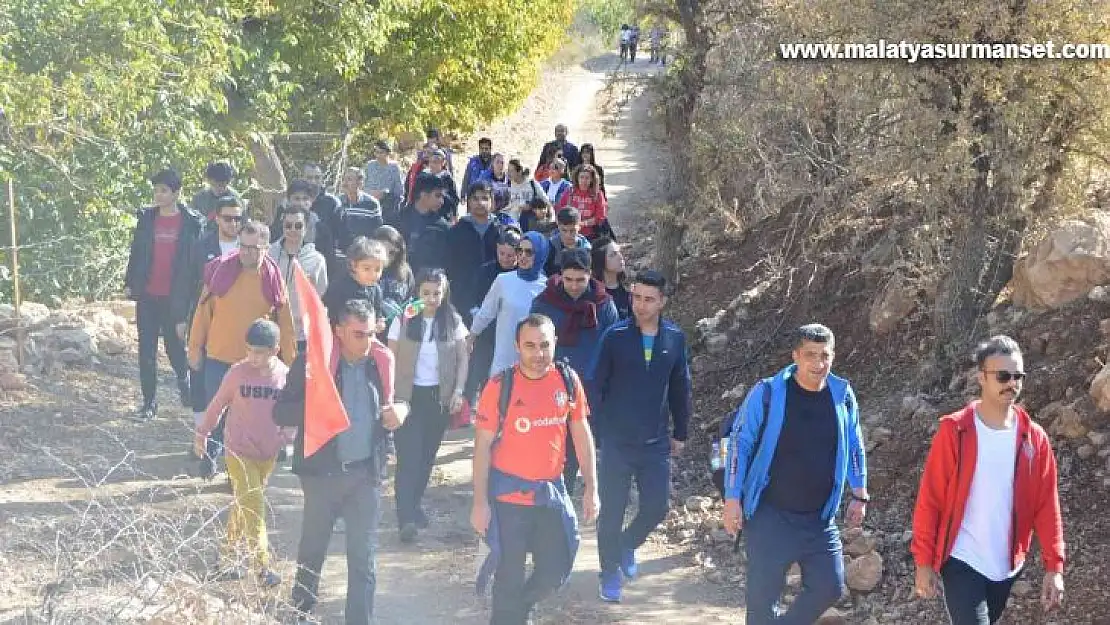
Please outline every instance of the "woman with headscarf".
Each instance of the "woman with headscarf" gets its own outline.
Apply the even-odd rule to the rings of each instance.
[[[524,234],[517,249],[517,270],[500,274],[494,281],[473,321],[468,339],[472,343],[495,319],[497,324],[493,359],[489,371],[490,378],[517,363],[518,355],[515,344],[516,325],[529,314],[533,301],[546,287],[546,277],[542,272],[550,247],[549,240],[537,232],[529,232]]]

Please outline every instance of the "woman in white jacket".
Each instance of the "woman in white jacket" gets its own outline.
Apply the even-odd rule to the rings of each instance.
[[[302,312],[293,274],[293,266],[294,260],[301,265],[309,281],[322,298],[328,287],[328,279],[325,259],[312,243],[305,243],[305,237],[308,227],[308,210],[301,205],[291,205],[284,210],[281,220],[284,235],[271,245],[270,255],[277,262],[290,295],[298,352],[303,352],[306,338],[301,319]]]
[[[493,358],[489,374],[490,378],[517,363],[518,359],[515,343],[516,325],[529,314],[533,301],[546,287],[546,278],[542,271],[550,248],[548,240],[538,232],[529,232],[524,235],[517,252],[518,256],[517,270],[503,273],[495,279],[478,312],[474,317],[468,339],[472,343],[495,319],[497,323]]]

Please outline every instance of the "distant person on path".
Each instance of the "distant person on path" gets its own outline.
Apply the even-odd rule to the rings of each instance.
[[[570,208],[577,209],[581,217],[581,234],[591,240],[605,234],[604,230],[608,229],[608,205],[605,195],[600,192],[596,171],[591,165],[584,165],[576,170],[574,189],[564,195],[555,209]]]
[[[684,448],[693,404],[686,338],[679,326],[661,317],[667,302],[667,280],[656,271],[644,271],[632,281],[633,317],[615,324],[602,336],[591,372],[587,376],[601,461],[599,470],[602,507],[598,525],[598,545],[600,564],[599,597],[608,603],[621,601],[623,578],[634,579],[638,574],[636,552],[656,526],[665,519],[669,504],[671,477],[671,457],[679,455]],[[625,528],[624,521],[633,479],[639,492],[638,513]]]
[[[655,63],[666,64],[666,57],[665,53],[668,34],[667,30],[662,24],[656,23],[649,33],[650,53],[650,63]]]
[[[607,330],[619,321],[617,310],[602,283],[592,279],[590,271],[591,259],[589,249],[565,250],[561,262],[561,274],[548,278],[547,287],[533,302],[532,313],[541,314],[551,319],[556,327],[557,343],[555,353],[556,360],[567,364],[583,377],[588,374],[602,337]],[[577,484],[578,464],[573,443],[568,437],[564,479],[567,491],[573,495]]]
[[[335,259],[328,270],[337,272],[341,271],[345,252],[358,237],[368,237],[384,224],[381,206],[371,195],[362,190],[365,175],[362,169],[351,166],[344,174],[342,186],[341,205],[337,212],[333,221],[333,229],[335,244]]]
[[[400,230],[405,237],[409,256],[409,264],[415,272],[427,268],[445,268],[448,262],[448,232],[451,226],[442,214],[445,192],[445,179],[425,171],[418,176],[414,185],[413,202],[402,218]]]
[[[388,345],[396,359],[396,397],[411,405],[410,417],[395,433],[397,464],[395,480],[396,510],[401,542],[410,543],[416,540],[419,530],[429,527],[429,519],[421,504],[449,421],[449,416],[463,405],[469,355],[466,326],[450,301],[450,289],[445,271],[437,269],[422,271],[417,278],[417,304],[411,307],[412,316],[405,314],[395,319],[389,328]]]
[[[595,279],[603,283],[608,293],[612,297],[620,319],[627,319],[631,317],[631,294],[627,287],[626,263],[620,245],[607,237],[596,239],[591,249],[593,274]]]
[[[552,161],[549,179],[541,182],[541,186],[546,193],[548,201],[555,206],[562,198],[573,187],[567,178],[567,164],[562,158],[557,158]]]
[[[478,181],[472,185],[466,201],[468,212],[448,232],[449,259],[446,268],[452,286],[451,291],[452,301],[468,326],[472,321],[469,303],[481,300],[474,293],[474,283],[481,265],[497,258],[497,244],[503,227],[491,213],[493,207],[492,190],[488,182]]]
[[[241,195],[229,186],[235,175],[235,169],[227,162],[213,162],[206,167],[205,174],[206,188],[196,194],[193,198],[192,209],[203,216],[208,223],[216,219],[217,200],[225,196],[230,195],[241,201]]]
[[[641,30],[638,25],[632,25],[630,29],[629,38],[629,63],[631,64],[635,63],[639,42],[640,44]]]
[[[217,577],[221,581],[240,579],[244,574],[238,549],[246,547],[251,567],[264,587],[276,587],[282,580],[269,566],[269,556],[264,489],[274,467],[278,453],[290,439],[273,421],[273,409],[285,384],[288,368],[278,358],[280,331],[277,325],[268,320],[260,319],[251,324],[246,334],[246,358],[231,367],[207,408],[204,420],[196,428],[195,453],[199,456],[205,453],[207,437],[219,422],[223,411],[227,409],[224,428],[227,452],[227,468],[234,496],[227,527],[227,540],[221,554]]]
[[[567,162],[570,169],[573,169],[581,164],[580,154],[578,148],[572,143],[567,140],[568,130],[565,124],[560,123],[555,126],[555,140],[546,143],[541,151],[541,164],[543,155],[552,146],[562,154],[562,158]]]
[[[580,149],[581,161],[580,167],[585,165],[589,165],[593,167],[597,175],[599,189],[603,195],[606,193],[605,180],[605,175],[603,167],[596,162],[596,154],[594,145],[590,143],[582,144]],[[570,177],[575,180],[577,176],[577,171],[572,171]]]
[[[491,166],[489,170],[483,172],[479,179],[490,182],[492,189],[494,201],[494,208],[495,212],[501,212],[506,210],[510,202],[510,191],[509,189],[511,182],[508,176],[505,155],[498,153],[492,156]]]
[[[538,197],[547,197],[539,183],[529,177],[529,170],[523,166],[518,159],[509,160],[508,172],[510,183],[509,190],[510,196],[508,211],[512,219],[519,222],[522,213],[530,204],[532,200]]]
[[[563,159],[562,150],[556,145],[552,143],[545,144],[544,152],[533,174],[533,178],[540,183],[548,181],[552,173],[551,170],[553,162],[557,159]]]
[[[491,549],[480,570],[477,586],[481,593],[493,575],[491,625],[527,625],[535,605],[565,583],[572,569],[580,539],[574,507],[561,478],[565,454],[563,446],[568,437],[574,441],[587,488],[582,505],[586,524],[596,519],[599,506],[595,473],[596,453],[587,418],[589,409],[579,376],[573,370],[553,362],[557,331],[549,318],[531,314],[513,326],[521,362],[487,384],[478,403],[473,464],[474,496],[470,523]],[[526,575],[526,559],[532,553],[532,574]]]
[[[140,211],[133,233],[124,281],[126,296],[136,302],[136,317],[139,346],[139,365],[142,402],[135,417],[141,421],[149,421],[157,415],[156,393],[158,382],[157,353],[159,338],[163,340],[167,356],[176,375],[181,401],[188,408],[191,404],[189,366],[184,347],[187,319],[195,293],[192,280],[191,254],[204,228],[205,218],[180,202],[181,179],[177,172],[167,169],[152,176],[154,206]]]
[[[193,295],[190,300],[187,322],[190,327],[203,287],[204,268],[210,262],[238,249],[240,230],[244,221],[244,210],[239,199],[230,195],[218,199],[216,205],[215,228],[207,228],[194,247],[189,263],[191,272],[190,279],[190,291]],[[208,395],[203,386],[203,372],[199,370],[190,370],[190,401],[194,417],[194,426],[199,425],[206,412]]]
[[[335,524],[340,519],[344,520],[347,569],[347,589],[344,613],[346,625],[369,625],[373,619],[376,578],[375,557],[382,481],[386,478],[386,434],[399,428],[407,417],[407,407],[393,398],[394,360],[388,349],[374,338],[377,321],[373,308],[363,301],[349,301],[333,319],[334,343],[330,366],[340,405],[322,404],[323,392],[306,386],[327,384],[326,380],[306,380],[306,355],[302,353],[290,368],[285,387],[274,410],[274,421],[280,426],[297,428],[292,468],[300,478],[304,499],[303,521],[297,555],[297,570],[291,602],[299,617],[307,619],[317,606],[321,573]],[[348,426],[322,443],[313,437],[314,444],[308,445],[306,431],[324,416],[320,413],[345,412]],[[310,335],[318,331],[321,320],[312,315]],[[311,343],[307,355],[321,348]],[[304,302],[306,307],[320,306]]]
[[[550,247],[547,239],[538,233],[525,233],[517,249],[517,271],[501,274],[495,279],[472,323],[468,339],[472,345],[476,337],[481,335],[492,322],[497,322],[494,355],[489,372],[489,378],[516,364],[518,355],[515,338],[516,324],[530,313],[533,300],[546,288],[546,280],[542,268]]]
[[[551,253],[543,271],[549,276],[557,275],[561,270],[562,253],[566,250],[580,249],[589,252],[591,248],[591,244],[587,238],[580,234],[582,221],[578,210],[574,208],[562,208],[557,212],[556,219],[558,233],[550,237]]]
[[[550,239],[557,229],[557,224],[554,218],[552,205],[545,196],[537,196],[532,199],[526,209],[521,212],[520,219],[520,226],[523,232],[535,231]]]
[[[484,299],[498,276],[515,270],[517,266],[517,249],[522,239],[521,231],[511,226],[502,231],[497,247],[497,259],[483,264],[477,273],[471,294],[472,299],[466,301],[471,318],[476,315]],[[494,320],[472,343],[465,394],[472,406],[476,406],[479,391],[488,379],[493,358],[498,321]]]
[[[460,202],[457,185],[452,173],[447,167],[445,150],[437,149],[430,153],[428,166],[426,172],[441,179],[441,187],[444,191],[443,202],[439,211],[440,215],[450,223],[454,224],[458,217],[458,209]]]
[[[209,404],[231,366],[245,358],[247,351],[243,339],[251,325],[259,318],[276,319],[281,333],[281,357],[288,364],[296,355],[294,328],[288,294],[278,266],[268,255],[268,228],[263,224],[248,221],[241,230],[239,249],[209,264],[205,270],[205,282],[189,336],[189,366],[194,370],[203,370],[204,387],[208,396],[205,405]],[[202,459],[201,476],[207,479],[215,474],[218,460],[223,452],[223,428],[221,422],[212,432],[208,440],[206,457]]]
[[[339,198],[328,191],[323,167],[316,163],[308,163],[303,166],[303,175],[305,180],[315,185],[317,195],[312,201],[310,210],[318,216],[319,221],[332,228],[336,214],[340,208],[341,202]],[[319,241],[315,241],[318,245]]]
[[[405,199],[405,187],[402,173],[399,164],[391,158],[392,148],[387,141],[382,140],[374,143],[374,159],[367,164],[366,171],[365,187],[368,193],[378,201],[381,207],[385,223],[392,225],[396,224]]]
[[[850,528],[862,525],[868,503],[866,462],[856,398],[849,381],[832,374],[835,344],[833,333],[821,324],[808,324],[794,331],[793,364],[752,387],[733,419],[725,480],[726,499],[723,522],[727,531],[735,535],[742,528],[746,530],[747,576],[747,622],[755,624],[776,622],[796,624],[813,623],[845,593],[845,572],[840,533],[835,518],[846,482],[852,491],[845,518]],[[802,590],[786,614],[776,616],[776,605],[783,589],[785,573],[793,562],[801,566]]]
[[[282,216],[283,237],[270,246],[270,256],[276,262],[290,296],[294,327],[296,334],[298,352],[303,351],[307,337],[302,322],[302,313],[296,291],[296,284],[293,278],[294,265],[298,263],[321,298],[328,289],[328,271],[325,258],[312,243],[306,243],[304,239],[308,224],[308,210],[300,204],[287,207]]]
[[[471,184],[478,181],[485,173],[491,169],[493,156],[492,147],[492,140],[486,137],[479,139],[478,143],[479,153],[470,158],[467,164],[462,181],[461,192],[462,192],[461,199],[465,200]]]
[[[981,344],[975,352],[980,397],[960,410],[942,417],[926,460],[914,513],[911,549],[916,566],[915,589],[917,596],[931,599],[943,593],[945,608],[953,625],[990,625],[1000,621],[1015,581],[1025,570],[1034,532],[1039,540],[1045,572],[1041,586],[1041,605],[1046,612],[1060,605],[1064,592],[1065,549],[1055,456],[1048,435],[1017,402],[1026,373],[1021,349],[1011,337],[999,335]]]
[[[622,62],[628,60],[631,37],[632,33],[630,27],[626,24],[622,24],[620,28],[619,41],[619,49]]]

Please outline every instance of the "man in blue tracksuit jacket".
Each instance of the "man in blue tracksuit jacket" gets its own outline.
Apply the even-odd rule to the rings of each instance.
[[[746,528],[747,576],[747,624],[810,625],[840,599],[846,585],[840,536],[835,520],[846,481],[852,492],[846,520],[851,527],[862,523],[869,498],[866,487],[866,463],[856,398],[849,382],[831,373],[835,342],[832,331],[821,324],[808,324],[796,330],[793,345],[793,364],[752,388],[735,415],[731,433],[725,483],[725,527],[733,535]],[[787,567],[796,562],[801,566],[803,589],[786,614],[776,613]]]
[[[622,575],[632,578],[637,574],[635,551],[666,515],[669,502],[670,478],[670,456],[681,452],[687,437],[687,425],[692,410],[690,377],[685,336],[677,325],[660,317],[666,302],[666,280],[656,271],[646,271],[637,275],[631,285],[633,317],[616,323],[602,338],[588,381],[600,452],[599,487],[602,504],[598,522],[598,546],[601,571],[599,594],[604,601],[617,602],[621,598]],[[637,484],[639,495],[638,513],[627,528],[622,528],[633,478]]]
[[[603,284],[591,277],[591,255],[587,249],[563,250],[563,256],[559,262],[563,272],[550,278],[546,288],[534,301],[530,312],[542,314],[552,319],[557,329],[556,360],[565,362],[581,376],[586,376],[603,333],[620,320],[614,301]],[[574,494],[579,468],[573,441],[568,432],[564,478],[568,492]]]

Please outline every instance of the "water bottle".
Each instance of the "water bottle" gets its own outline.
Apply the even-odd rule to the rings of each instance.
[[[721,447],[718,441],[714,441],[712,444],[711,469],[714,471],[720,470],[722,467],[721,455],[720,451]]]

